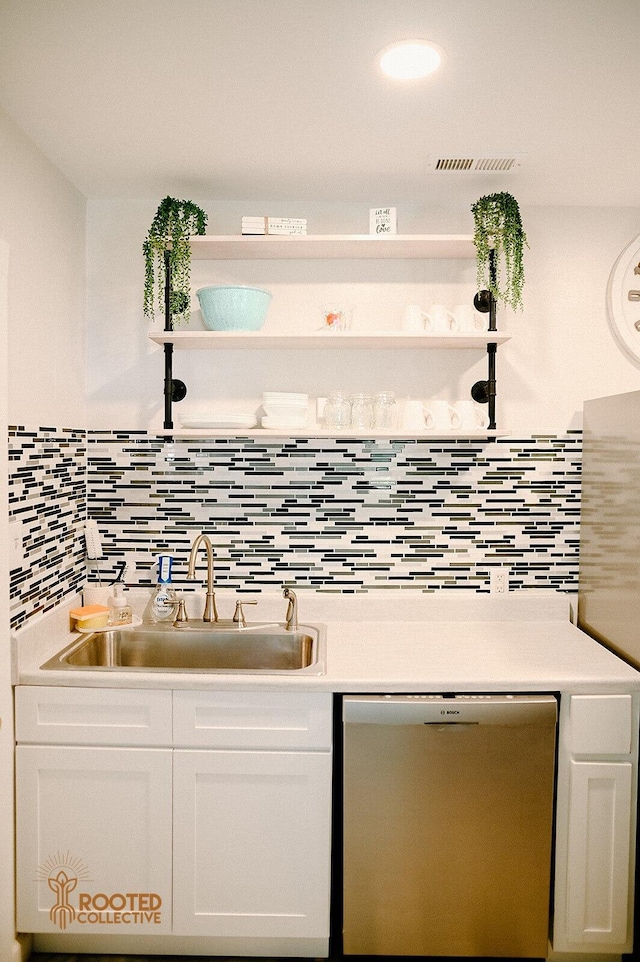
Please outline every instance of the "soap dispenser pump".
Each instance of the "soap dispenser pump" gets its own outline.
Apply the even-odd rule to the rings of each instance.
[[[131,624],[133,619],[132,610],[122,584],[116,582],[113,586],[113,593],[109,598],[108,602],[109,612],[109,626],[121,626]]]

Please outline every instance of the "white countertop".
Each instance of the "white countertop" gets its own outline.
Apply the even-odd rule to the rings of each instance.
[[[417,688],[434,692],[451,691],[536,691],[547,690],[592,692],[618,689],[639,690],[640,674],[568,622],[535,622],[488,621],[484,622],[466,622],[396,623],[392,625],[335,623],[330,625],[331,643],[326,678],[334,691],[410,691]]]
[[[595,693],[640,691],[640,673],[570,623],[568,597],[551,592],[515,592],[503,599],[474,595],[448,597],[425,595],[410,598],[386,591],[357,597],[298,591],[301,624],[326,624],[326,672],[320,675],[246,674],[227,672],[183,672],[132,670],[44,670],[39,667],[78,636],[69,632],[68,609],[78,602],[77,598],[17,633],[13,640],[14,683],[64,686],[185,689],[292,690],[348,692],[444,692],[554,691]],[[261,614],[265,620],[284,617],[284,604],[279,594],[259,596]],[[150,593],[133,593],[139,609]],[[189,598],[189,611],[199,607],[200,599],[194,595]],[[223,593],[218,594],[224,605],[230,604]]]

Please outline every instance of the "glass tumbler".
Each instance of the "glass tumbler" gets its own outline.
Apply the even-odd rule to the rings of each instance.
[[[379,392],[374,399],[374,423],[376,428],[384,430],[388,430],[393,428],[395,423],[395,414],[396,402],[394,392]]]
[[[351,395],[351,428],[371,428],[375,426],[374,403],[374,397],[369,394],[360,393]]]
[[[332,332],[341,332],[350,328],[353,309],[350,305],[331,304],[321,308],[322,324],[321,329]]]
[[[351,422],[351,406],[349,394],[342,392],[334,392],[328,395],[324,410],[324,419],[326,427],[337,428],[346,428],[350,426]]]

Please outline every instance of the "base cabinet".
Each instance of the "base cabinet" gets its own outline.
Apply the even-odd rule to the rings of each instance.
[[[332,791],[332,696],[328,694],[253,692],[130,692],[110,696],[101,690],[41,687],[16,690],[18,930],[35,934],[39,951],[292,956],[328,954]],[[85,744],[72,744],[76,732]],[[166,747],[144,747],[165,740]]]
[[[575,695],[561,701],[556,822],[556,872],[553,933],[553,948],[558,953],[620,954],[632,952],[633,933],[638,741],[639,715],[638,696],[623,695]]]
[[[322,957],[328,955],[329,935],[332,769],[332,697],[330,693],[140,691],[28,686],[16,689],[17,926],[20,932],[34,933],[37,951],[198,956]],[[633,944],[634,852],[640,695],[561,695],[556,810],[553,952],[600,956],[630,952]]]

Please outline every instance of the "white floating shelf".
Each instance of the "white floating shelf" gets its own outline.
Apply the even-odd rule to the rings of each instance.
[[[392,259],[428,259],[432,258],[475,259],[476,252],[471,235],[393,235],[379,236],[366,235],[268,235],[248,236],[236,235],[224,236],[208,235],[191,237],[190,242],[193,260],[247,259]]]
[[[502,344],[511,338],[511,334],[495,332],[434,334],[397,331],[324,333],[247,332],[177,331],[171,332],[153,331],[148,334],[150,340],[160,345],[171,342],[176,349],[202,350],[221,349],[293,349],[297,348],[314,349],[372,348],[381,349],[396,348],[403,349],[485,349],[488,343]]]
[[[249,429],[223,429],[199,430],[177,427],[171,430],[157,430],[149,429],[149,433],[159,436],[177,438],[254,438],[263,440],[298,438],[318,439],[329,438],[347,440],[417,440],[440,441],[463,440],[491,440],[508,435],[508,431],[491,430],[487,429],[474,432],[414,432],[405,430],[381,431],[346,430],[334,431],[317,428],[309,428],[286,431],[259,428]]]

